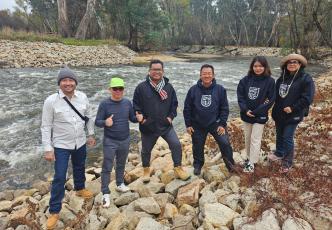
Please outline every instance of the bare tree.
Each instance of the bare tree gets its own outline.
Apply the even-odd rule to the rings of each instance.
[[[67,5],[66,0],[59,0],[57,1],[58,5],[58,19],[59,33],[64,37],[68,37],[71,35],[69,27],[67,11]]]
[[[88,27],[91,21],[96,15],[95,9],[96,1],[97,0],[87,0],[87,3],[85,15],[83,17],[77,30],[75,37],[77,39],[85,39],[88,29]]]

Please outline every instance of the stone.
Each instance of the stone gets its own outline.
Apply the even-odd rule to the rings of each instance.
[[[42,181],[38,181],[34,183],[33,183],[32,187],[37,189],[40,195],[42,195],[42,196],[48,193],[50,189],[50,183],[48,182]]]
[[[29,212],[29,209],[26,207],[23,208],[19,210],[15,211],[13,211],[10,215],[10,221],[16,223],[14,222],[19,223],[19,221],[25,218]]]
[[[165,207],[167,203],[172,203],[174,201],[174,197],[171,194],[167,193],[160,193],[158,194],[154,194],[153,197],[154,199],[158,204],[161,209]]]
[[[299,218],[289,217],[284,222],[282,226],[282,230],[311,230],[313,229],[310,224],[306,221],[302,219]]]
[[[101,183],[99,179],[96,179],[96,180],[85,182],[85,185],[86,189],[87,189],[92,192],[95,197],[100,191],[101,189]]]
[[[7,229],[7,227],[10,221],[8,216],[3,216],[5,217],[0,217],[0,229]]]
[[[155,159],[151,162],[150,167],[154,173],[157,170],[163,170],[161,171],[166,172],[173,169],[173,162],[172,158],[170,154],[168,154],[163,157],[159,157]]]
[[[152,197],[154,193],[153,192],[149,190],[149,188],[145,186],[142,186],[138,188],[137,192],[138,192],[140,197]]]
[[[138,193],[127,192],[122,194],[121,193],[120,197],[117,198],[114,202],[115,205],[120,206],[126,205],[139,198],[139,197]]]
[[[201,210],[203,210],[205,205],[205,204],[210,203],[217,203],[217,199],[214,193],[210,191],[206,191],[206,192],[202,194],[201,198],[199,200],[199,206]]]
[[[163,218],[167,219],[171,219],[175,217],[178,213],[178,210],[176,206],[170,203],[167,203],[164,210],[163,214]]]
[[[193,225],[193,218],[192,216],[188,216],[178,215],[173,218],[173,229],[186,230],[193,230],[195,229]]]
[[[179,188],[188,184],[193,180],[193,176],[192,178],[186,181],[181,181],[183,180],[176,179],[167,184],[165,188],[165,191],[169,193],[174,196],[176,196]]]
[[[81,197],[79,197],[75,195],[72,193],[70,197],[69,205],[71,210],[76,214],[80,213],[79,212],[83,210],[83,207],[85,199]]]
[[[199,198],[199,194],[200,190],[204,187],[205,183],[206,182],[202,179],[199,179],[192,182],[191,183],[180,188],[179,189],[177,195],[177,203],[180,207],[183,203],[184,204],[194,205],[198,203]]]
[[[204,216],[206,221],[210,223],[215,227],[219,227],[224,226],[230,227],[233,223],[233,219],[239,216],[239,214],[228,207],[222,204],[216,203],[206,203],[204,206]]]
[[[13,202],[11,201],[3,200],[5,201],[0,201],[0,212],[5,211],[11,212],[10,211],[12,210],[12,206]]]
[[[132,182],[143,176],[143,167],[136,167],[128,173],[128,175],[130,178],[130,182]]]
[[[18,226],[17,226],[15,230],[30,230],[31,228],[29,226],[25,225],[20,225]]]
[[[218,202],[223,204],[227,206],[233,210],[236,211],[238,210],[238,204],[241,196],[238,194],[231,194],[229,195],[223,196],[222,198],[218,199]]]
[[[6,200],[8,201],[12,201],[14,198],[14,194],[12,190],[6,190],[8,191],[4,191],[0,192],[0,201]]]
[[[263,229],[276,230],[280,230],[280,227],[277,218],[277,214],[275,209],[267,209],[269,210],[265,210],[262,214],[262,216],[260,219],[253,223],[248,223],[249,219],[245,217],[243,218],[238,218],[234,219],[233,224],[234,230],[250,230]]]
[[[72,178],[71,178],[66,182],[65,187],[66,189],[70,191],[74,189],[74,183]]]
[[[184,204],[180,207],[179,212],[180,214],[185,216],[186,215],[194,216],[196,213],[195,208],[187,204]]]
[[[50,194],[48,194],[44,196],[39,202],[39,209],[41,212],[45,212],[49,206]]]
[[[221,182],[225,180],[226,178],[226,177],[223,173],[218,165],[214,165],[204,170],[203,177],[208,183],[210,183],[214,181]]]
[[[174,170],[173,169],[166,172],[162,173],[161,177],[160,178],[162,183],[166,185],[171,182],[171,181],[175,179]]]
[[[90,182],[96,179],[96,176],[92,174],[89,174],[85,173],[86,181],[86,182]]]
[[[170,229],[169,227],[165,226],[164,226],[156,221],[150,217],[142,217],[139,222],[135,230],[146,230],[150,229],[157,230],[166,230]]]
[[[107,222],[109,222],[113,219],[119,214],[120,214],[120,210],[113,204],[111,204],[110,207],[106,208],[102,208],[102,206],[99,210],[99,215],[107,220]]]
[[[59,213],[60,221],[61,219],[64,223],[68,223],[77,219],[77,217],[71,210],[71,209],[68,204],[63,204],[62,207],[61,212]]]
[[[142,211],[146,212],[150,214],[158,214],[162,211],[161,210],[158,204],[152,197],[147,197],[149,198],[140,198],[134,201],[135,211]]]

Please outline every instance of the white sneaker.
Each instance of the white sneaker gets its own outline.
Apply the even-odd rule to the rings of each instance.
[[[243,172],[248,173],[253,173],[254,171],[254,164],[252,164],[249,160],[246,165],[244,167]]]
[[[103,194],[102,201],[102,205],[104,208],[108,208],[110,205],[110,194]]]
[[[130,191],[130,188],[128,187],[123,183],[121,184],[120,185],[116,187],[116,191],[124,193]]]

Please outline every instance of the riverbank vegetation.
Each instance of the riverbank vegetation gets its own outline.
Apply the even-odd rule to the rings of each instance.
[[[7,26],[15,29],[45,33],[59,34],[61,37],[81,39],[114,39],[125,42],[134,51],[168,49],[176,49],[183,45],[213,45],[223,47],[227,45],[246,46],[256,46],[285,47],[297,52],[300,48],[302,54],[308,58],[315,57],[315,46],[327,46],[332,47],[332,2],[328,0],[306,0],[292,1],[272,0],[267,1],[259,0],[209,0],[205,1],[193,0],[162,0],[156,1],[124,0],[108,0],[104,1],[88,0],[60,0],[56,1],[50,0],[16,0],[18,6],[14,12],[0,11],[0,28]]]

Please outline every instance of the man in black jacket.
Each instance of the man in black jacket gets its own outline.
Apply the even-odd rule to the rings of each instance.
[[[197,84],[191,87],[188,92],[185,100],[184,111],[183,111],[185,123],[188,132],[192,137],[194,164],[194,175],[200,175],[202,166],[204,165],[204,147],[206,139],[208,133],[210,133],[218,143],[222,156],[227,168],[231,171],[234,164],[232,147],[231,147],[226,129],[229,110],[226,91],[224,87],[216,83],[214,76],[214,67],[210,65],[206,64],[201,67],[200,74],[200,80],[198,80]]]
[[[142,122],[140,122],[139,128],[141,132],[142,146],[141,154],[144,171],[143,178],[142,177],[143,182],[148,182],[150,179],[150,164],[151,152],[157,140],[160,136],[167,142],[170,148],[174,165],[174,172],[176,177],[182,180],[187,180],[191,176],[181,167],[182,153],[181,144],[175,131],[172,125],[172,121],[176,116],[178,103],[175,91],[173,87],[169,82],[169,79],[163,76],[164,75],[163,62],[159,60],[151,60],[149,67],[149,72],[145,81],[140,83],[136,88],[134,93],[133,102],[134,109],[137,113],[142,114],[144,118]]]

